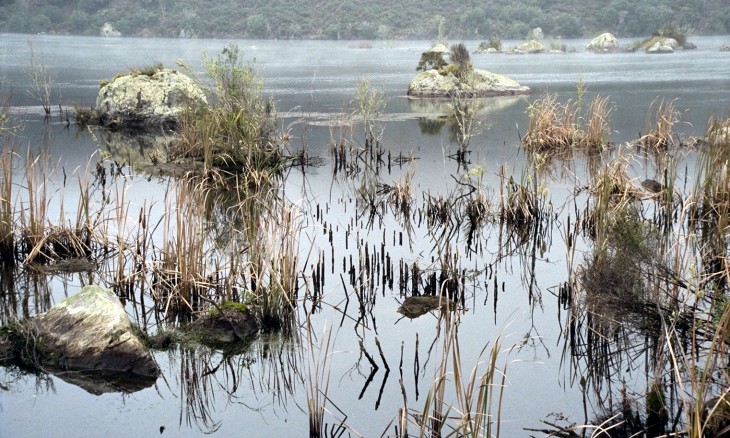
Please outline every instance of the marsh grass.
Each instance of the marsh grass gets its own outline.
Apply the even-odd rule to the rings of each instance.
[[[258,236],[252,243],[250,260],[252,273],[258,280],[257,289],[253,292],[253,302],[260,307],[263,329],[274,330],[282,329],[291,330],[294,320],[299,284],[299,235],[301,231],[300,215],[296,206],[292,204],[276,205],[270,210],[258,231]]]
[[[536,174],[530,175],[526,173],[522,175],[520,183],[516,182],[513,176],[506,177],[504,166],[500,166],[498,173],[501,182],[500,187],[500,202],[498,215],[500,223],[523,235],[527,230],[532,230],[545,218],[548,210],[546,189],[539,185]]]
[[[724,120],[711,119],[706,130],[705,136],[707,144],[700,151],[698,160],[695,202],[691,203],[690,218],[691,223],[700,225],[707,231],[709,225],[715,225],[715,229],[721,233],[728,225],[727,220],[730,213],[730,177],[728,166],[730,139],[730,119]]]
[[[8,263],[12,264],[15,261],[17,253],[16,244],[16,239],[14,227],[15,222],[14,213],[15,208],[13,202],[13,184],[15,153],[12,148],[9,140],[6,140],[0,152],[0,170],[2,174],[0,177],[0,260],[4,263]]]
[[[165,313],[171,312],[172,316],[179,313],[183,319],[189,318],[192,313],[201,308],[200,300],[206,287],[206,252],[204,247],[205,237],[202,221],[201,200],[197,191],[190,181],[183,181],[177,191],[177,195],[167,210],[172,213],[165,216],[163,231],[165,238],[161,246],[159,267],[154,272],[153,285],[163,298]]]
[[[372,87],[369,80],[363,79],[358,82],[356,94],[353,104],[353,116],[361,120],[363,124],[365,143],[365,147],[379,144],[384,131],[377,123],[377,118],[384,109],[385,105],[384,96],[382,92]]]
[[[440,351],[440,360],[436,368],[434,378],[421,410],[410,409],[409,421],[418,429],[418,436],[425,437],[454,436],[487,437],[499,437],[503,394],[507,384],[506,379],[507,362],[500,368],[497,363],[502,353],[502,336],[498,335],[492,343],[485,346],[480,353],[476,365],[469,373],[464,369],[458,333],[459,317],[447,311],[440,316],[439,323],[442,327]],[[447,401],[447,393],[453,395],[453,401]],[[405,431],[408,424],[403,424],[400,429]]]
[[[214,86],[205,88],[216,103],[187,109],[183,116],[180,127],[181,141],[171,152],[172,160],[182,158],[203,161],[206,174],[215,169],[237,173],[245,176],[248,172],[276,174],[281,171],[286,160],[282,150],[287,136],[277,133],[275,109],[272,101],[264,99],[262,93],[263,81],[255,72],[251,64],[243,61],[238,45],[230,44],[213,59],[204,56],[204,67]]]
[[[51,89],[53,85],[53,78],[46,66],[44,52],[36,53],[31,42],[27,41],[30,55],[29,65],[26,69],[26,74],[30,80],[32,89],[29,93],[40,100],[42,106],[46,117],[49,117],[51,113]]]
[[[33,156],[29,148],[26,154],[24,180],[26,192],[26,203],[21,202],[19,218],[21,233],[20,241],[23,253],[27,254],[24,263],[45,262],[50,259],[49,249],[46,244],[46,237],[47,213],[49,198],[47,181],[46,177],[49,173],[48,156]]]
[[[557,154],[567,154],[574,148],[591,151],[600,151],[608,146],[611,130],[610,115],[612,111],[607,97],[596,96],[592,101],[586,116],[582,115],[583,97],[583,92],[579,83],[579,101],[559,103],[555,94],[546,94],[529,105],[527,112],[529,117],[528,129],[521,142],[524,147],[533,152]]]
[[[333,328],[325,326],[319,340],[319,346],[310,321],[308,319],[306,334],[308,358],[307,365],[307,406],[309,422],[309,438],[319,438],[325,436],[325,424],[324,419],[328,398],[330,379],[330,372],[334,346],[336,337],[333,337]]]
[[[593,174],[588,187],[589,199],[582,216],[583,222],[583,228],[590,235],[600,240],[600,235],[605,228],[610,226],[612,218],[629,211],[631,206],[636,208],[643,192],[635,187],[628,173],[631,158],[623,149],[618,151],[616,156]]]
[[[645,130],[646,134],[639,139],[638,143],[648,148],[661,149],[665,149],[679,144],[679,139],[673,128],[681,121],[681,115],[675,104],[675,100],[668,100],[657,98],[651,104],[648,110],[645,125]]]

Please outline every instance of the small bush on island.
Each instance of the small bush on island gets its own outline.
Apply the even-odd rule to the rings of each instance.
[[[687,31],[674,23],[667,23],[660,29],[652,34],[652,36],[657,36],[667,38],[672,38],[677,41],[679,46],[684,46],[687,41]]]
[[[431,51],[427,51],[422,53],[419,63],[416,69],[418,71],[426,71],[432,69],[440,69],[446,66],[447,62],[443,59],[443,55],[441,52]]]
[[[462,42],[451,46],[450,53],[450,60],[452,65],[456,66],[456,77],[463,81],[467,79],[474,68],[468,51],[466,47]]]

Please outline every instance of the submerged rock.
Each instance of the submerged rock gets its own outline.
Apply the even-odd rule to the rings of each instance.
[[[456,304],[455,304],[445,297],[433,296],[412,296],[407,298],[406,298],[399,308],[398,312],[408,318],[414,319],[432,311],[440,308],[444,310],[451,308],[456,308]]]
[[[118,297],[109,290],[96,286],[86,286],[77,294],[67,298],[54,306],[47,312],[29,321],[29,328],[35,337],[38,356],[44,365],[66,370],[101,371],[108,373],[127,373],[143,377],[156,378],[159,374],[159,370],[154,360],[147,349],[137,337],[127,314]]]
[[[419,73],[409,84],[408,95],[414,97],[485,97],[526,94],[530,94],[530,88],[522,85],[508,77],[484,70],[474,69],[469,80],[463,81],[459,79],[451,73],[443,75],[436,68]]]
[[[587,50],[592,51],[596,53],[604,53],[615,52],[619,50],[619,46],[618,41],[616,37],[610,33],[603,33],[592,40],[587,46]]]
[[[187,76],[174,70],[163,68],[153,73],[147,74],[138,72],[120,76],[101,88],[97,97],[96,106],[100,122],[104,125],[122,128],[138,128],[167,126],[171,127],[176,125],[186,108],[190,105],[207,104],[205,95],[198,85]]]
[[[191,327],[194,333],[194,337],[198,338],[202,344],[214,347],[219,347],[249,340],[259,332],[259,325],[257,320],[253,314],[243,305],[239,303],[227,302],[220,307],[203,316],[194,322]]]

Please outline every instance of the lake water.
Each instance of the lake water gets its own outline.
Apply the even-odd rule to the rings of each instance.
[[[562,225],[573,208],[574,187],[586,185],[587,175],[581,160],[546,177],[551,215],[549,238],[531,243],[511,243],[518,249],[507,252],[497,229],[487,227],[477,235],[479,251],[468,250],[464,231],[446,243],[433,237],[414,212],[410,239],[405,221],[386,208],[370,225],[361,205],[355,203],[358,178],[333,178],[330,145],[334,124],[350,113],[359,80],[365,79],[385,96],[386,105],[378,120],[384,129],[381,144],[392,156],[413,154],[417,159],[380,174],[382,184],[393,185],[411,171],[415,206],[421,206],[426,196],[453,193],[467,170],[449,157],[458,149],[447,128],[424,134],[424,121],[448,112],[448,102],[436,106],[404,97],[421,52],[429,48],[429,41],[376,42],[367,50],[342,41],[241,41],[236,41],[264,79],[264,93],[275,100],[282,128],[290,132],[292,150],[303,149],[326,160],[322,167],[287,172],[285,195],[302,210],[301,253],[309,256],[302,275],[310,281],[311,265],[323,260],[326,273],[321,309],[311,315],[314,334],[333,329],[326,422],[334,427],[343,422],[352,436],[393,436],[405,395],[408,408],[423,409],[438,361],[443,325],[433,313],[409,321],[396,312],[404,297],[397,286],[374,284],[373,306],[364,324],[355,325],[359,313],[354,303],[343,313],[344,302],[354,291],[339,278],[349,276],[344,260],[358,259],[364,251],[386,252],[396,268],[404,263],[434,270],[447,248],[459,261],[460,268],[475,274],[465,281],[465,309],[459,323],[460,358],[465,375],[488,356],[478,354],[501,336],[499,369],[507,368],[500,413],[501,436],[528,436],[524,428],[542,428],[540,420],[557,413],[580,425],[603,413],[595,395],[583,396],[581,362],[566,356],[565,312],[556,296],[569,271]],[[137,392],[95,395],[58,377],[25,374],[12,370],[0,370],[0,436],[196,436],[213,431],[220,436],[300,436],[308,434],[307,387],[315,368],[301,339],[256,341],[249,353],[228,357],[203,349],[154,353],[164,374],[154,387]],[[486,100],[479,111],[476,135],[471,139],[468,169],[483,166],[483,182],[495,200],[500,191],[499,166],[517,180],[526,174],[527,156],[518,144],[528,125],[527,104],[546,92],[557,93],[561,101],[576,99],[579,80],[587,85],[586,102],[597,95],[610,97],[613,142],[618,145],[636,139],[645,129],[650,105],[658,98],[674,101],[683,119],[677,130],[682,137],[702,136],[710,116],[726,118],[730,107],[730,54],[718,51],[729,37],[693,37],[699,49],[662,56],[639,53],[596,55],[584,52],[585,40],[560,41],[577,52],[558,55],[473,55],[474,66],[510,76],[533,90],[531,96]],[[46,123],[24,72],[29,60],[29,43],[43,58],[54,79],[53,105],[93,105],[100,82],[130,68],[161,62],[169,66],[181,58],[202,74],[201,53],[217,54],[228,41],[8,35],[0,35],[0,75],[8,81],[0,91],[11,96],[10,117],[22,125],[14,146],[49,152],[54,163],[69,172],[86,166],[96,150],[109,148],[102,133],[80,132],[54,117]],[[162,210],[168,182],[140,175],[127,181],[131,212],[146,202]],[[104,275],[58,274],[46,279],[54,303],[91,281],[104,282]],[[646,391],[646,377],[641,357],[614,377],[634,392]],[[632,162],[635,178],[657,178],[650,163]],[[35,313],[18,304],[2,310],[3,322],[14,313]],[[133,162],[134,147],[120,148],[119,162]],[[373,375],[359,342],[381,368]],[[334,230],[336,243],[330,243],[324,230]],[[36,292],[28,285],[31,303]],[[57,218],[58,206],[48,214]],[[477,41],[465,44],[473,51]]]

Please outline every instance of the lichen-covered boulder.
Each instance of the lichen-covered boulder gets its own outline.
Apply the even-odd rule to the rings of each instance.
[[[164,126],[173,127],[178,123],[185,109],[190,105],[207,104],[205,95],[199,86],[186,75],[171,69],[160,69],[152,74],[132,73],[118,77],[101,88],[97,97],[96,106],[100,122],[104,125],[123,128],[139,128]]]
[[[408,95],[412,97],[484,97],[529,94],[530,88],[522,85],[508,77],[484,70],[474,69],[468,80],[461,80],[452,74],[441,74],[436,68],[419,73],[409,84]]]
[[[592,40],[587,46],[587,50],[592,51],[597,53],[601,53],[614,52],[619,50],[619,46],[618,41],[616,37],[610,33],[603,33]]]
[[[35,338],[37,355],[44,365],[65,370],[96,371],[110,373],[125,373],[148,378],[156,378],[159,374],[159,370],[149,351],[135,334],[128,316],[118,297],[112,291],[96,286],[86,286],[78,293],[61,301],[45,313],[38,316],[29,322],[29,327]]]

